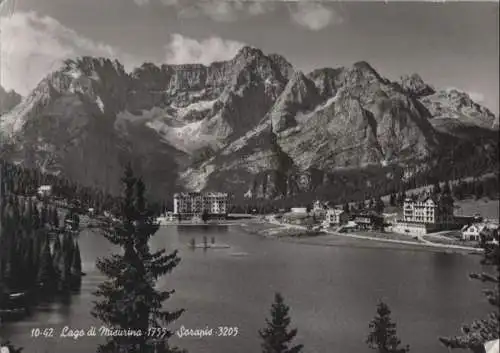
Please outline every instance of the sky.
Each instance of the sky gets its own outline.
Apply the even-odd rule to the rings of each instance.
[[[250,45],[261,49],[266,53],[279,53],[297,68],[306,72],[316,68],[349,66],[358,61],[367,61],[383,76],[396,81],[403,74],[418,73],[427,83],[439,88],[454,88],[462,90],[497,114],[499,110],[499,2],[428,2],[390,1],[350,2],[262,0],[41,0],[3,0],[4,9],[1,19],[1,83],[7,89],[13,89],[25,96],[45,76],[59,67],[63,59],[85,55],[102,56],[116,58],[129,70],[145,62],[162,63],[208,63],[232,58],[243,45]]]

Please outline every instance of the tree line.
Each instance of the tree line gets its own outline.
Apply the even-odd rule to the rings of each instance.
[[[33,198],[16,195],[7,192],[2,194],[0,201],[0,291],[2,295],[0,301],[0,308],[6,303],[9,293],[16,292],[35,293],[39,295],[41,291],[50,293],[67,290],[74,288],[80,283],[81,267],[81,257],[79,247],[73,230],[61,221],[59,210],[45,202],[40,202]],[[73,224],[78,223],[78,215],[69,211],[65,218],[66,221],[72,220]]]
[[[81,211],[93,208],[96,213],[101,213],[105,210],[112,210],[119,202],[116,195],[112,195],[101,189],[97,186],[93,187],[84,186],[61,175],[57,175],[48,173],[44,173],[37,169],[26,168],[20,165],[17,165],[4,160],[0,160],[0,173],[2,177],[0,185],[3,189],[3,194],[12,194],[22,196],[36,196],[38,189],[41,185],[50,185],[52,188],[52,196],[56,199],[66,200],[70,203],[76,200]]]

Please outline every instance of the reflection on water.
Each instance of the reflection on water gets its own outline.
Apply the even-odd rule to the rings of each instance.
[[[202,232],[208,234],[206,233],[210,234],[227,233],[229,230],[229,226],[225,225],[209,225],[202,224],[198,225],[181,225],[177,226],[177,233],[181,235],[188,234],[192,235],[194,233]]]
[[[446,353],[437,340],[436,336],[456,334],[462,322],[481,317],[487,312],[488,306],[483,299],[480,286],[470,284],[466,274],[479,268],[479,258],[462,255],[361,248],[312,246],[273,240],[243,233],[237,227],[200,225],[196,226],[162,227],[151,243],[152,248],[178,249],[182,261],[171,275],[161,278],[159,284],[160,288],[177,290],[167,304],[169,309],[187,308],[187,312],[171,327],[175,330],[182,325],[189,328],[237,326],[241,334],[234,338],[175,339],[175,343],[193,353],[253,353],[259,350],[260,344],[257,332],[264,324],[275,291],[281,291],[291,308],[292,321],[299,331],[297,339],[306,346],[308,352],[326,353],[369,352],[364,342],[378,299],[385,299],[393,311],[401,339],[412,346],[412,352]],[[83,233],[80,239],[84,276],[81,291],[62,301],[42,304],[26,321],[3,325],[0,329],[0,333],[25,349],[25,353],[90,353],[96,351],[97,339],[86,337],[75,341],[67,338],[35,339],[30,337],[31,328],[54,328],[57,333],[65,326],[84,329],[101,325],[90,314],[95,298],[92,293],[104,278],[95,267],[95,259],[117,250],[101,236],[93,233]],[[192,237],[200,244],[205,236],[209,240],[214,236],[216,244],[229,244],[229,249],[190,250],[188,244]]]

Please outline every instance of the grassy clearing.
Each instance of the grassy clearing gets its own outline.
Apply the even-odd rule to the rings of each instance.
[[[456,209],[455,210],[455,215],[460,216],[471,216],[478,213],[483,217],[489,219],[497,220],[497,222],[499,218],[500,206],[500,201],[498,200],[478,199],[480,200],[470,199],[455,202]]]
[[[384,239],[403,241],[408,241],[413,242],[417,244],[422,243],[424,243],[417,239],[415,239],[411,236],[403,234],[388,232],[365,231],[364,231],[356,231],[355,235]]]
[[[479,242],[475,241],[463,241],[459,239],[450,237],[437,237],[430,235],[426,235],[422,237],[424,239],[434,243],[448,245],[466,246],[469,247],[477,247]]]

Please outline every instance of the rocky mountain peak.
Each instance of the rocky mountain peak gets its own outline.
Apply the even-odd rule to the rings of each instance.
[[[329,68],[324,68],[320,69],[316,69],[307,75],[315,84],[317,88],[319,93],[323,98],[327,98],[335,95],[338,88],[342,79],[342,76],[345,72],[345,68],[335,68],[337,69]]]
[[[120,75],[126,75],[125,69],[121,63],[117,60],[112,60],[108,58],[101,57],[97,57],[83,56],[73,60],[69,59],[64,62],[64,70],[67,72],[77,72],[79,71],[83,74],[92,77],[96,74],[102,74],[104,75],[112,73]]]
[[[424,82],[422,78],[418,74],[414,73],[415,74],[401,76],[399,84],[403,92],[415,97],[421,97],[433,94],[435,93],[435,90],[429,85]]]
[[[364,61],[358,61],[358,62],[353,63],[352,70],[357,72],[363,75],[372,75],[378,77],[376,78],[380,78],[380,76],[377,72],[368,62]]]
[[[343,85],[354,87],[366,86],[367,87],[375,83],[377,84],[386,82],[370,64],[365,61],[361,61],[353,64],[353,66],[345,71],[345,73],[343,76]]]
[[[398,163],[425,157],[432,153],[439,154],[451,140],[446,131],[437,134],[435,121],[447,122],[462,119],[472,125],[492,127],[491,112],[477,104],[465,93],[455,90],[434,92],[417,74],[405,77],[397,84],[382,78],[369,63],[362,61],[348,67],[318,69],[306,74],[297,70],[281,55],[264,53],[259,49],[246,45],[232,59],[207,65],[197,64],[176,65],[145,63],[128,75],[119,62],[104,58],[82,57],[66,61],[59,70],[49,75],[15,108],[0,118],[0,132],[16,132],[17,139],[12,151],[13,158],[26,159],[29,154],[33,160],[51,163],[52,168],[90,185],[113,185],[121,172],[120,162],[134,157],[145,175],[145,180],[155,184],[164,196],[177,181],[180,188],[193,189],[212,188],[238,192],[247,189],[258,175],[273,179],[272,184],[279,185],[280,195],[290,195],[301,190],[300,174],[312,167],[318,170],[317,183],[323,183],[321,175],[335,172],[340,168],[358,168],[387,161]]]
[[[256,58],[263,57],[264,53],[259,49],[255,47],[251,46],[243,46],[238,52],[235,56],[235,60],[242,58],[249,60]]]
[[[294,71],[294,69],[292,65],[282,56],[278,54],[269,54],[268,57],[280,72],[284,80],[289,80]]]
[[[487,108],[473,101],[467,93],[457,89],[453,88],[435,92],[434,94],[422,97],[420,100],[429,111],[432,117],[431,121],[435,124],[439,124],[439,128],[447,130],[450,126],[454,126],[457,123],[468,125],[475,125],[490,129],[496,129],[498,126],[498,118]]]
[[[295,71],[292,76],[292,77],[285,88],[284,95],[292,95],[292,99],[299,104],[303,104],[312,92],[316,93],[316,87],[312,81],[301,71]]]
[[[282,93],[274,105],[270,113],[273,130],[273,132],[278,133],[297,125],[296,115],[300,112],[305,112],[311,110],[318,104],[321,99],[316,86],[314,82],[300,70],[294,72],[290,80],[289,80]]]

